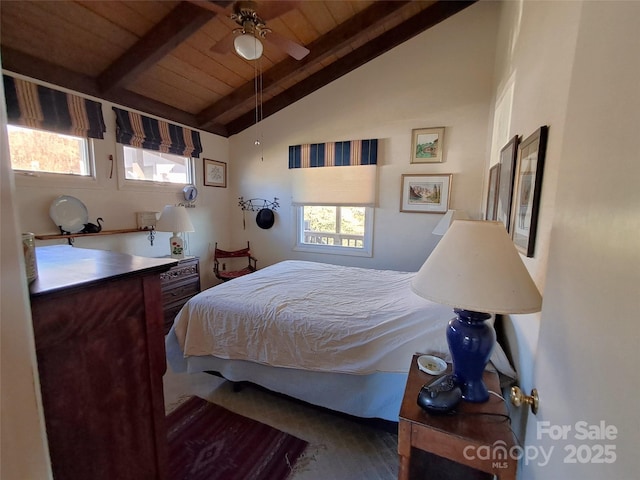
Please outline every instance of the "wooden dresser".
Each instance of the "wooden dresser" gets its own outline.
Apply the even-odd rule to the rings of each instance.
[[[54,478],[58,480],[72,479],[113,480],[165,479],[167,456],[162,378],[166,367],[160,281],[160,275],[176,264],[176,260],[138,257],[106,251],[84,249],[59,245],[36,248],[39,278],[30,285],[32,315],[44,413]]]
[[[178,264],[174,266],[169,270],[161,274],[162,302],[164,313],[164,333],[167,334],[173,324],[176,315],[182,307],[191,297],[200,292],[199,257],[190,257],[178,260]]]

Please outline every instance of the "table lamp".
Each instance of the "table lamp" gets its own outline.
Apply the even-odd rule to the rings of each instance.
[[[415,293],[434,302],[453,306],[456,317],[449,322],[447,330],[447,340],[453,363],[453,373],[462,391],[462,397],[465,401],[480,403],[488,400],[489,393],[482,379],[483,372],[494,348],[496,337],[493,327],[486,322],[494,314],[510,314],[538,312],[541,308],[542,298],[505,229],[501,222],[464,220],[455,220],[450,226],[436,247],[412,280],[411,287]]]
[[[195,231],[185,207],[176,205],[166,205],[161,213],[160,217],[157,222],[156,227],[156,231],[173,232],[173,235],[170,239],[170,252],[172,258],[180,259],[184,258],[184,239],[180,236],[180,232],[193,232]]]

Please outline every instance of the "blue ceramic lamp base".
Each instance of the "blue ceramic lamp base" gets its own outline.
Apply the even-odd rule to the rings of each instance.
[[[469,402],[479,403],[486,402],[489,398],[489,393],[482,379],[484,370],[489,360],[496,341],[496,335],[492,326],[485,322],[491,318],[491,314],[461,309],[453,309],[457,316],[449,322],[447,333],[447,339],[453,362],[454,374],[460,385],[463,399]]]

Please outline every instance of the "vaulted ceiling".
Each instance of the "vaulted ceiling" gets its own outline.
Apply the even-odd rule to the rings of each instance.
[[[476,1],[363,1],[255,1],[251,6],[270,30],[263,39],[264,53],[258,61],[243,60],[233,49],[233,38],[239,26],[231,17],[241,2],[219,1],[132,1],[62,0],[56,1],[0,0],[0,39],[3,69],[76,91],[192,127],[227,137],[237,133],[280,110],[465,8]],[[299,60],[290,56],[306,49],[310,52]]]

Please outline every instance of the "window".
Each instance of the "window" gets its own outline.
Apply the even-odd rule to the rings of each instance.
[[[347,206],[327,205],[323,206],[311,205],[300,205],[298,209],[297,233],[296,250],[311,252],[361,256],[372,256],[373,208],[361,206]]]
[[[7,127],[12,168],[17,171],[35,173],[67,175],[89,177],[93,177],[93,167],[89,150],[89,142],[87,138],[61,134],[53,132],[8,125]]]
[[[128,180],[161,183],[172,183],[184,185],[192,182],[193,177],[192,170],[193,163],[191,158],[177,155],[127,146],[123,145],[124,179]]]

